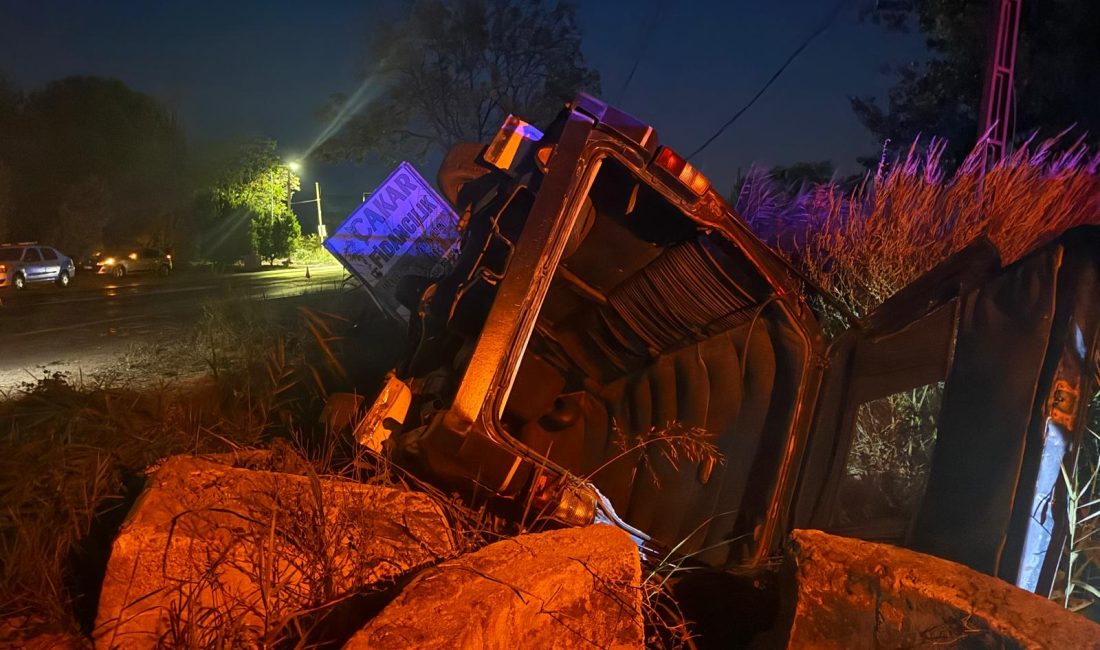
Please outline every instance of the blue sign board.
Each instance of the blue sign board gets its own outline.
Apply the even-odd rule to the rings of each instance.
[[[395,296],[397,281],[407,275],[437,277],[443,274],[456,251],[459,234],[457,230],[458,216],[450,206],[408,162],[402,162],[368,198],[324,241],[324,245],[351,273],[359,278],[385,309],[404,317],[408,312],[397,303]]]

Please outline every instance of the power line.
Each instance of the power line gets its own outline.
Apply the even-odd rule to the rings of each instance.
[[[688,160],[693,158],[702,151],[714,141],[758,100],[800,54],[804,50],[819,36],[830,27],[839,13],[845,0],[839,0],[834,8],[821,24],[795,49],[756,94],[697,149],[687,156]]]
[[[620,90],[616,101],[621,101],[637,70],[641,61],[663,8],[663,0],[656,0],[653,12],[648,22],[643,28],[643,36],[637,50],[636,55],[629,73]]]

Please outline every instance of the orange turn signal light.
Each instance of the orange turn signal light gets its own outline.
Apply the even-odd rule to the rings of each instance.
[[[696,195],[701,196],[706,193],[710,186],[709,180],[703,174],[670,148],[662,147],[658,152],[654,162],[659,167],[675,177]]]

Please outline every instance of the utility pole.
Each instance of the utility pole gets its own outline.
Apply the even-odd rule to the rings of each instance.
[[[316,204],[318,221],[318,233],[319,237],[322,241],[327,238],[327,230],[325,225],[323,222],[323,217],[321,199],[321,192],[319,182],[315,181]]]
[[[983,152],[984,166],[986,170],[1009,152],[1011,145],[1010,121],[1013,113],[1013,88],[1022,0],[992,0],[991,5],[992,14],[989,54],[979,119],[978,138],[988,136]]]
[[[318,235],[322,241],[327,238],[327,230],[323,220],[323,216],[320,185],[319,181],[315,181],[315,198],[301,201],[293,202],[288,201],[288,205],[296,205],[306,203],[315,203],[316,205],[318,223],[317,230]]]

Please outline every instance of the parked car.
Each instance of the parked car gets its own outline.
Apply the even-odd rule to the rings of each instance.
[[[106,252],[97,252],[83,262],[82,267],[86,270],[99,274],[108,274],[118,277],[123,277],[129,274],[140,273],[155,273],[161,276],[168,276],[173,269],[173,261],[171,255],[159,249],[147,248],[125,249]]]
[[[68,287],[76,272],[76,267],[69,257],[49,246],[41,246],[34,243],[0,244],[0,288],[10,286],[18,290],[25,289],[29,284],[51,282],[63,287]]]
[[[1050,594],[1067,529],[1060,466],[1072,466],[1086,422],[1085,409],[1095,387],[1100,323],[1100,228],[1078,228],[1005,268],[993,246],[980,241],[916,281],[838,337],[825,337],[820,306],[831,300],[753,233],[701,173],[659,140],[654,128],[594,98],[581,95],[544,132],[511,117],[489,146],[452,150],[440,171],[440,188],[463,216],[465,230],[455,269],[413,296],[408,352],[355,432],[359,440],[437,484],[485,498],[523,518],[537,516],[575,524],[613,521],[650,547],[674,549],[712,567],[764,572],[793,528],[811,528],[911,548],[971,566],[1032,591]],[[876,476],[852,475],[860,449],[902,423],[875,415],[914,390],[935,396],[922,404],[935,428],[903,491],[890,483],[889,469],[862,467]],[[669,451],[661,436],[690,441],[698,431],[709,433],[714,454]]]

